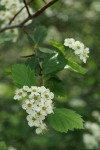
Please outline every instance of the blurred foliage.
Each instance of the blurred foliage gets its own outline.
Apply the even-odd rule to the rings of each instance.
[[[64,39],[68,37],[72,37],[83,42],[87,46],[90,48],[90,56],[88,60],[86,65],[82,64],[84,68],[84,66],[88,69],[87,74],[83,75],[76,73],[71,70],[66,70],[57,74],[60,78],[60,81],[58,85],[56,83],[57,77],[54,77],[50,83],[55,86],[57,86],[56,94],[56,102],[59,101],[56,105],[60,107],[72,108],[80,114],[82,115],[85,121],[91,120],[96,122],[91,115],[92,111],[96,110],[100,110],[100,94],[99,90],[100,86],[100,57],[99,59],[100,51],[100,18],[100,0],[60,0],[60,2],[49,8],[44,13],[34,20],[32,24],[26,27],[27,32],[31,33],[35,27],[41,25],[45,26],[48,30],[48,34],[45,40],[44,45],[50,48],[49,44],[51,39],[57,40],[63,43]],[[33,50],[25,35],[23,31],[19,30],[19,35],[18,40],[14,43],[5,39],[6,42],[0,45],[0,142],[5,141],[10,150],[11,148],[19,150],[55,150],[87,150],[82,140],[82,134],[87,131],[83,130],[76,130],[73,132],[68,132],[67,134],[55,132],[55,131],[49,128],[48,132],[44,135],[37,135],[34,133],[34,129],[28,126],[25,118],[26,114],[22,110],[20,106],[17,102],[13,100],[14,92],[14,86],[11,80],[10,75],[12,64],[23,62],[27,59],[20,56],[31,55]],[[82,99],[86,104],[82,107],[79,106],[75,107],[70,104],[70,101],[76,101]],[[42,0],[37,0],[32,5],[32,9],[36,10],[42,6],[43,4]],[[65,82],[60,87],[60,82],[62,82],[62,78]],[[49,82],[47,86],[50,86]],[[54,88],[51,89],[54,90]]]

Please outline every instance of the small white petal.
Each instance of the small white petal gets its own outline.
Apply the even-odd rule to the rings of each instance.
[[[37,128],[36,130],[36,134],[41,134],[42,132],[41,128]]]

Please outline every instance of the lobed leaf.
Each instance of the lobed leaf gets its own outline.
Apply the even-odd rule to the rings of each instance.
[[[62,108],[56,108],[54,111],[54,115],[53,113],[48,116],[48,119],[49,123],[53,129],[54,128],[56,131],[63,132],[67,132],[69,130],[79,129],[83,129],[83,120],[80,115],[73,111],[73,110]]]
[[[13,66],[12,69],[12,77],[14,82],[17,87],[22,87],[24,85],[31,86],[32,85],[36,85],[36,80],[34,72],[32,71],[30,67],[23,64],[17,64]]]
[[[37,57],[33,56],[33,57],[27,59],[26,63],[25,61],[26,66],[29,66],[33,71],[34,69],[34,71],[37,75],[39,72],[39,61]]]

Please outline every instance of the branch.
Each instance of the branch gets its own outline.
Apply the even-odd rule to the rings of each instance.
[[[24,5],[14,16],[10,21],[8,25],[10,25],[14,20],[22,11],[25,7]],[[31,0],[31,1],[27,3],[27,5],[32,4],[30,3],[34,0]]]
[[[53,0],[47,4],[37,11],[37,12],[30,16],[25,19],[20,25],[22,26],[30,20],[32,20],[32,19],[37,17],[49,7],[55,3],[56,2],[60,0]]]
[[[27,5],[26,0],[23,0],[23,2],[25,5],[28,15],[31,16],[29,9]]]
[[[6,30],[16,28],[20,28],[24,26],[25,26],[25,25],[28,21],[33,19],[37,17],[49,7],[51,6],[58,1],[60,0],[53,0],[51,1],[47,4],[37,11],[32,15],[27,17],[23,22],[17,25],[13,25],[11,26],[7,25],[9,26],[3,28],[3,29],[0,30],[0,32],[4,32]]]
[[[0,33],[10,29],[19,28],[20,28],[20,25],[15,25],[9,26],[9,25],[5,27],[1,29],[0,28]]]

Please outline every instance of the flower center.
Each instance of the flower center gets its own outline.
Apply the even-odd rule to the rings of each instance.
[[[69,43],[70,44],[72,44],[71,40]]]
[[[77,46],[77,49],[80,49],[80,46]]]
[[[39,97],[38,96],[34,96],[34,100],[38,100]]]
[[[46,108],[47,107],[42,107],[42,111],[43,109],[45,112]]]
[[[33,116],[32,119],[32,121],[35,121],[36,120]]]
[[[22,96],[22,92],[19,92],[18,95],[21,96]]]
[[[31,90],[34,92],[36,92],[36,89]]]
[[[49,98],[49,95],[47,94],[45,94],[45,98]]]
[[[26,105],[29,107],[31,107],[33,105],[29,103],[29,104]]]
[[[37,112],[37,115],[40,116],[42,114],[39,112]]]

